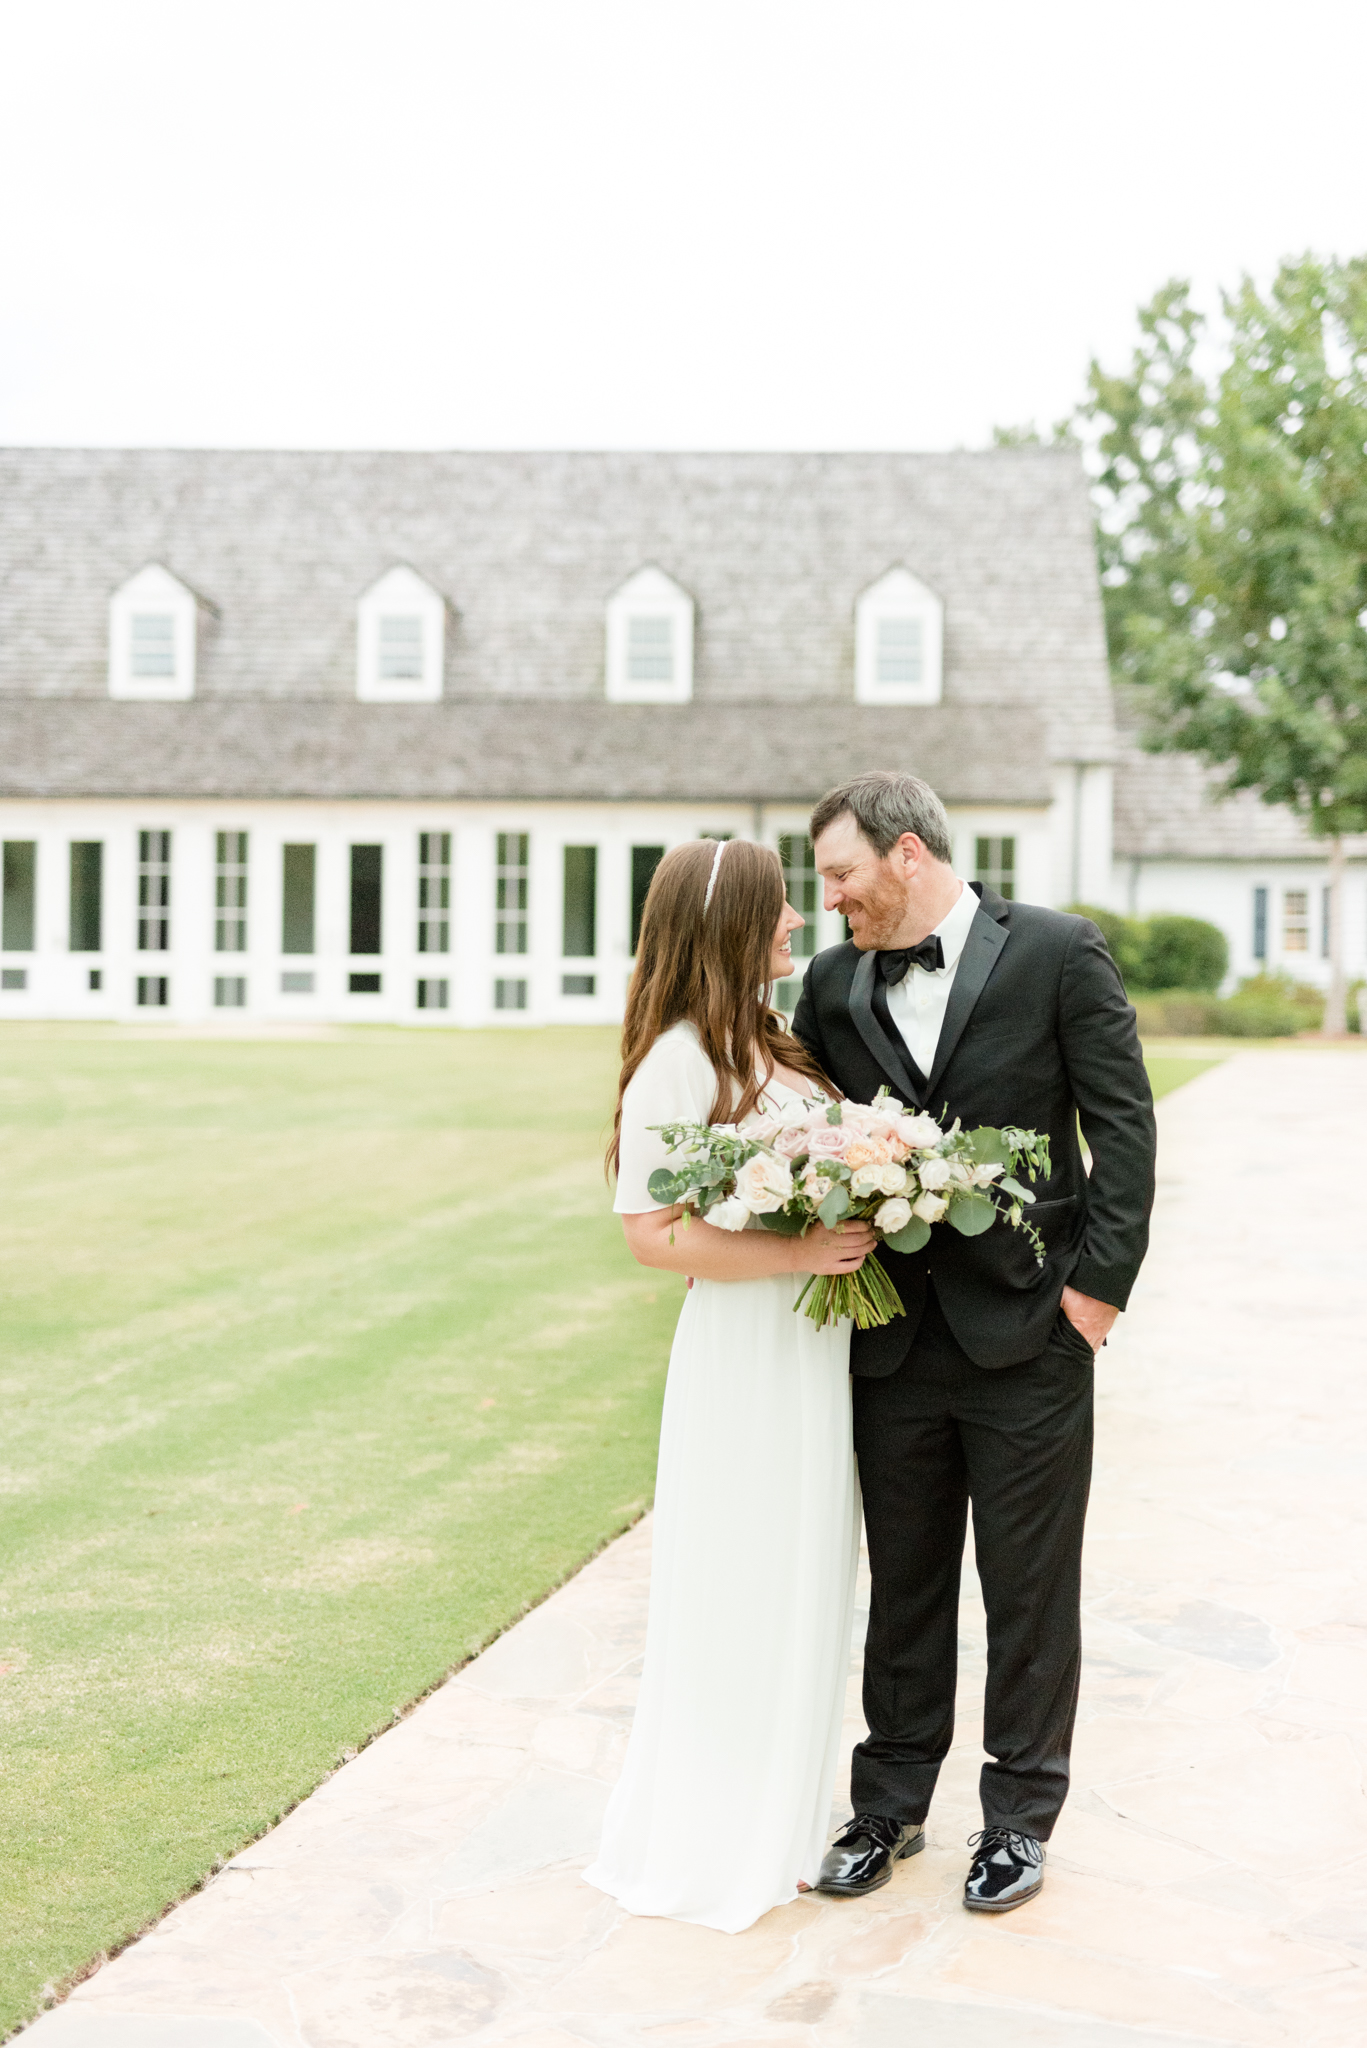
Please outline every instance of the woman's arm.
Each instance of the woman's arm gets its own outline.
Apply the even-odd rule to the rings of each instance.
[[[820,1224],[813,1225],[803,1237],[784,1237],[761,1229],[731,1233],[694,1218],[685,1226],[681,1207],[622,1215],[627,1245],[639,1264],[716,1281],[741,1281],[792,1273],[838,1274],[856,1271],[877,1242],[872,1228],[866,1223],[850,1223],[831,1230]]]

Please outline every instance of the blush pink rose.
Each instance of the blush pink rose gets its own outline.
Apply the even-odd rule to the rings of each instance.
[[[844,1159],[854,1135],[842,1125],[823,1124],[806,1134],[806,1148],[813,1160],[823,1158]]]
[[[780,1156],[789,1160],[794,1160],[810,1150],[810,1133],[803,1125],[786,1127],[774,1142],[774,1150]]]

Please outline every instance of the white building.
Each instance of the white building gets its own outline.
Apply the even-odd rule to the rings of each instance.
[[[1115,862],[1109,906],[1140,916],[1177,911],[1218,924],[1230,944],[1230,983],[1256,973],[1284,973],[1326,988],[1330,977],[1329,878],[1326,850],[1286,808],[1266,805],[1250,791],[1216,802],[1214,782],[1189,755],[1147,755],[1137,743],[1140,714],[1135,691],[1117,691],[1118,717],[1114,836]],[[1343,911],[1345,963],[1350,981],[1367,974],[1367,836],[1345,841],[1348,860]]]
[[[1251,949],[1252,888],[1267,888],[1266,930],[1284,935],[1297,887],[1313,905],[1322,869],[1295,835],[1279,866],[1189,838],[1206,811],[1190,764],[1137,757],[1118,734],[1105,660],[1085,478],[1068,452],[1028,449],[945,455],[448,455],[19,451],[0,456],[0,831],[5,847],[0,1016],[202,1019],[221,1009],[274,1018],[450,1023],[604,1021],[620,1016],[641,899],[660,851],[698,834],[751,835],[781,848],[801,910],[818,898],[804,831],[809,804],[834,782],[870,765],[908,768],[930,780],[949,805],[960,868],[1032,901],[1194,910],[1225,925],[1243,971]],[[813,913],[812,950],[841,936],[839,920]],[[1367,917],[1352,913],[1360,959]]]

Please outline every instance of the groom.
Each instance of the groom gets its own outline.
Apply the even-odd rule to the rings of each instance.
[[[933,790],[912,776],[875,772],[834,789],[815,807],[810,828],[827,907],[845,913],[853,939],[814,958],[793,1020],[796,1034],[850,1099],[868,1102],[885,1083],[903,1102],[973,1127],[1013,1125],[1048,1133],[1054,1170],[1028,1214],[1047,1247],[1042,1269],[1023,1234],[1000,1224],[971,1239],[939,1226],[919,1254],[880,1253],[905,1305],[905,1318],[852,1336],[854,1429],[873,1578],[863,1684],[868,1737],[853,1751],[852,1818],[824,1859],[818,1890],[858,1896],[888,1882],[895,1861],[924,1847],[924,1819],[953,1733],[960,1573],[969,1503],[988,1631],[981,1831],[965,1886],[966,1907],[1007,1912],[1041,1889],[1045,1843],[1066,1797],[1080,1666],[1080,1559],[1092,1453],[1093,1357],[1127,1300],[1147,1247],[1156,1126],[1132,1008],[1097,927],[1080,917],[1015,902],[954,875],[947,815]],[[1083,1169],[1078,1119],[1092,1159]]]

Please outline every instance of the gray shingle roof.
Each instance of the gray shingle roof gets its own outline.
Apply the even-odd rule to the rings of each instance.
[[[104,698],[108,596],[138,567],[158,559],[209,602],[197,684],[200,705],[241,708],[236,727],[193,720],[176,727],[183,773],[218,778],[225,763],[192,758],[193,745],[247,746],[262,717],[243,700],[318,704],[291,717],[292,746],[334,745],[348,782],[363,773],[354,715],[355,601],[394,562],[407,561],[450,600],[447,697],[521,703],[506,736],[488,741],[490,774],[517,755],[527,699],[541,700],[532,722],[544,750],[577,745],[602,709],[604,603],[633,570],[655,561],[694,594],[698,607],[694,710],[725,705],[741,727],[773,728],[772,703],[811,707],[794,729],[841,750],[846,729],[871,732],[875,714],[852,711],[854,599],[893,563],[905,562],[946,602],[946,714],[993,706],[1036,717],[1025,770],[1012,759],[999,715],[951,728],[929,716],[924,732],[971,732],[987,759],[952,774],[1007,795],[1023,773],[1034,789],[1039,759],[1109,759],[1113,732],[1085,477],[1068,451],[1003,450],[969,454],[415,454],[18,450],[0,453],[0,698]],[[650,734],[655,708],[635,721],[646,763],[676,744],[708,744],[702,718]],[[816,752],[790,774],[806,793],[833,780]],[[83,733],[120,731],[80,723],[74,708],[69,760],[96,757]],[[545,702],[576,703],[585,718],[556,723]],[[761,739],[735,740],[747,782]],[[393,754],[391,780],[428,771]],[[119,707],[130,733],[139,711]]]
[[[894,766],[922,774],[949,802],[1048,802],[1050,779],[1041,720],[1029,710],[951,706],[897,711],[823,702],[796,706],[717,702],[661,707],[578,702],[457,700],[428,705],[376,705],[320,700],[216,700],[169,704],[62,701],[0,698],[0,795],[15,797],[101,795],[349,798],[812,801],[834,783],[871,766]]]
[[[1143,720],[1143,700],[1132,687],[1116,690],[1119,750],[1116,764],[1113,825],[1115,854],[1121,858],[1246,860],[1327,859],[1327,850],[1286,807],[1266,805],[1254,792],[1239,792],[1222,800],[1218,797],[1219,780],[1189,754],[1148,754],[1138,740]],[[1367,835],[1344,841],[1351,858],[1367,857]]]

